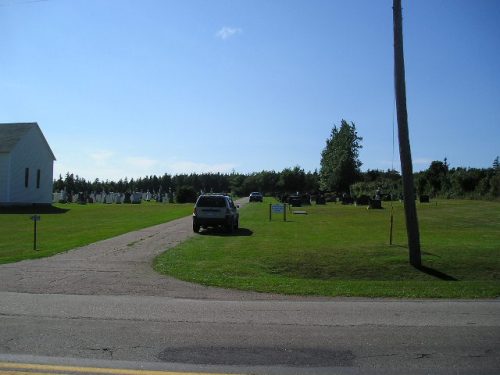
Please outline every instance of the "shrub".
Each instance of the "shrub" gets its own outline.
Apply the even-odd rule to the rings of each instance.
[[[177,203],[195,203],[197,198],[197,194],[195,190],[190,186],[182,186],[177,189],[177,192],[176,197]]]

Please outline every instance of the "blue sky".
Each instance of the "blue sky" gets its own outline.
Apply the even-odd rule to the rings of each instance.
[[[55,176],[71,172],[88,179],[115,179],[169,173],[280,170],[298,165],[307,170],[319,169],[321,152],[334,124],[344,119],[354,122],[363,141],[360,156],[364,169],[388,169],[393,164],[399,170],[397,143],[394,159],[392,143],[394,103],[392,13],[392,1],[280,0],[179,1],[129,0],[0,0],[0,122],[38,122],[56,155]],[[490,167],[500,148],[500,0],[435,0],[403,1],[406,72],[409,121],[414,170],[426,169],[431,161],[447,158],[452,167]]]

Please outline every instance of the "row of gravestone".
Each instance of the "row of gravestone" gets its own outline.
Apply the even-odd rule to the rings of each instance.
[[[150,192],[144,193],[139,192],[131,193],[97,193],[83,194],[85,193],[69,194],[64,191],[53,193],[53,203],[81,203],[79,204],[94,203],[115,204],[128,203],[137,204],[143,201],[154,201],[164,203],[173,202],[175,198],[175,193],[172,193],[172,197],[167,194],[151,194]]]
[[[371,208],[382,208],[382,196],[378,194],[373,198],[366,195],[362,195],[359,197],[354,198],[346,195],[335,200],[340,202],[344,205],[354,204],[355,205],[369,206]],[[430,197],[427,195],[420,195],[419,197],[420,203],[430,203]],[[316,204],[326,204],[326,200],[322,197],[317,196],[316,200]],[[388,193],[385,197],[387,201],[391,201],[395,198]],[[415,196],[415,200],[418,198]]]

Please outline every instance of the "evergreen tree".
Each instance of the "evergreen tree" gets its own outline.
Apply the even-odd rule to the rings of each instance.
[[[430,185],[432,190],[432,194],[435,196],[446,186],[447,182],[446,182],[449,169],[446,157],[444,163],[440,161],[432,161],[429,168],[426,172],[426,176],[427,180]]]
[[[297,193],[304,192],[306,188],[306,175],[303,169],[296,165],[293,169],[289,168],[285,168],[281,173],[279,179],[277,183],[277,187],[281,192],[294,194]]]
[[[54,191],[56,192],[60,192],[60,191],[64,190],[65,184],[63,179],[62,178],[61,174],[59,174],[59,178],[58,179],[54,181],[53,188]]]
[[[498,156],[494,159],[492,167],[493,167],[493,168],[496,173],[500,173],[500,165],[499,156]]]
[[[360,170],[361,163],[359,159],[359,150],[361,146],[362,137],[358,136],[354,122],[349,123],[342,119],[340,128],[333,127],[330,138],[326,140],[326,146],[321,155],[320,184],[320,188],[323,190],[335,191],[339,193],[344,192],[349,192],[350,185],[359,180],[361,175]]]

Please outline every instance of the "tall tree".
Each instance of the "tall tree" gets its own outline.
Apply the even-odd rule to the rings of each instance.
[[[493,170],[498,173],[500,170],[500,165],[499,156],[497,156],[494,160],[492,166]]]
[[[403,189],[406,223],[408,240],[410,264],[416,267],[421,267],[421,255],[419,230],[415,199],[412,162],[408,128],[406,100],[405,69],[404,64],[403,41],[401,0],[394,0],[393,4],[394,48],[395,76],[395,86],[397,113],[399,144],[401,166],[403,181]]]
[[[349,192],[349,186],[359,180],[361,175],[360,170],[361,163],[359,159],[359,150],[361,146],[362,137],[358,136],[354,122],[349,123],[343,119],[339,128],[333,127],[330,138],[326,140],[326,145],[321,155],[320,184],[320,189],[340,192]]]
[[[282,192],[289,193],[299,193],[305,191],[305,186],[306,176],[304,170],[298,166],[293,167],[295,168],[286,168],[281,172],[277,185],[278,189]]]
[[[443,188],[446,184],[446,180],[448,172],[448,165],[445,159],[445,162],[437,161],[432,161],[428,169],[425,174],[428,181],[432,190],[432,194],[435,196],[444,189]]]

